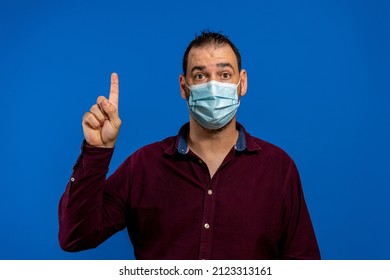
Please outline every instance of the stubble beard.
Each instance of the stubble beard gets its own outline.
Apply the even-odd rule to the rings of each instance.
[[[203,131],[210,135],[216,135],[220,133],[226,129],[232,122],[234,118],[234,116],[230,121],[220,128],[216,129],[210,129],[205,127],[201,124],[195,119],[193,118],[196,123],[201,127]]]

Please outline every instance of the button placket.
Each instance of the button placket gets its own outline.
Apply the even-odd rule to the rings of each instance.
[[[215,176],[209,183],[206,187],[204,193],[204,206],[202,223],[201,236],[200,252],[199,259],[210,259],[211,255],[212,245],[212,238],[214,221],[215,207],[215,197],[214,193],[212,189],[215,188]]]

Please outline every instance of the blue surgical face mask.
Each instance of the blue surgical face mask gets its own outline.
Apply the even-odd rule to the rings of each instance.
[[[226,125],[230,121],[232,120],[236,113],[240,103],[238,97],[237,88],[240,83],[240,80],[238,84],[228,83],[224,83],[213,80],[206,83],[189,86],[186,84],[190,91],[190,95],[188,101],[188,106],[192,116],[199,124],[208,129],[218,129]]]

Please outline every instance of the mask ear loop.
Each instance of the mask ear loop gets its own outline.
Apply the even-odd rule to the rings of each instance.
[[[241,86],[240,88],[240,92],[238,95],[238,88],[241,84],[241,76],[237,84],[237,88],[235,89],[237,89],[238,99],[238,104],[240,104],[241,94]]]
[[[189,91],[188,95],[186,91],[185,93],[186,93],[187,100],[187,104],[188,106],[188,102],[191,94],[191,89],[189,85],[187,83],[185,77],[184,80],[185,85]]]
[[[184,77],[184,82],[187,88],[190,89],[190,87],[187,83],[185,78]]]

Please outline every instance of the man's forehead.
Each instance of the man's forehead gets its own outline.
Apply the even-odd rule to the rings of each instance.
[[[225,44],[220,46],[216,45],[210,45],[199,47],[193,47],[190,51],[188,57],[188,63],[192,65],[193,64],[203,63],[212,64],[217,64],[223,61],[229,62],[233,65],[237,67],[237,59],[235,54],[231,47],[227,44]]]

